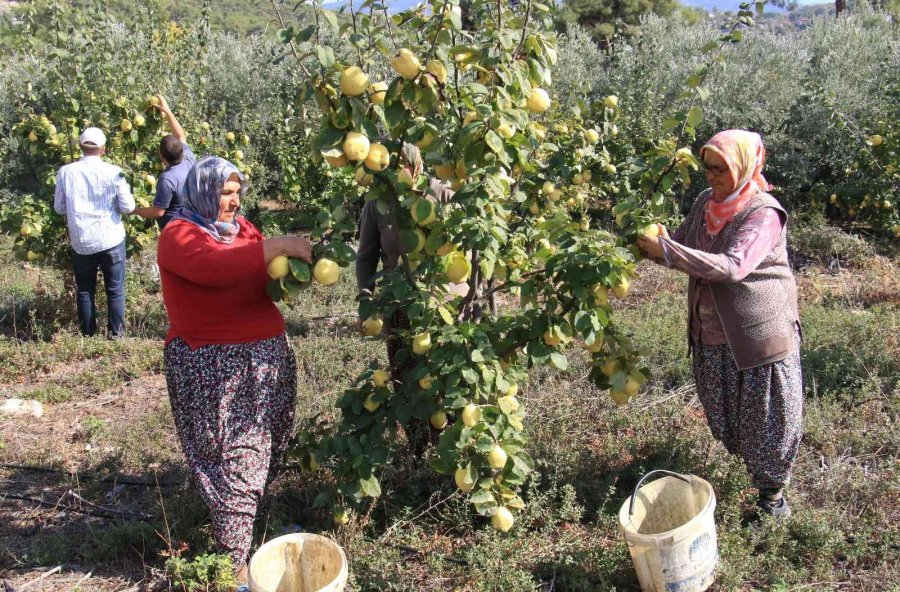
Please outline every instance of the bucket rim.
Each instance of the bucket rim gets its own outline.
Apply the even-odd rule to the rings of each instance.
[[[678,534],[697,522],[708,513],[714,512],[716,505],[716,501],[715,492],[710,483],[704,479],[694,475],[690,475],[691,479],[699,482],[709,490],[710,496],[703,508],[694,516],[686,522],[672,529],[658,533],[652,534],[642,534],[632,530],[628,529],[628,525],[623,521],[623,515],[630,520],[630,516],[628,516],[628,507],[631,496],[626,499],[621,506],[617,516],[617,520],[620,530],[625,537],[640,542],[655,542],[665,538],[677,538]],[[660,482],[666,479],[675,479],[675,477],[666,476],[652,483]]]
[[[349,568],[346,554],[342,546],[333,539],[327,536],[311,533],[299,532],[301,533],[290,533],[276,537],[267,541],[254,552],[247,564],[248,570],[248,583],[253,580],[253,564],[260,552],[277,543],[288,542],[304,541],[320,539],[334,545],[338,550],[341,560],[342,565],[337,575],[329,584],[336,582],[342,578],[346,579],[349,574]]]

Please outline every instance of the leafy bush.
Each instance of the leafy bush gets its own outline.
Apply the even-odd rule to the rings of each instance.
[[[900,142],[893,128],[900,115],[900,29],[883,13],[862,5],[839,18],[816,18],[807,29],[782,36],[762,27],[745,32],[744,41],[726,52],[727,67],[715,69],[708,81],[709,94],[694,150],[720,129],[745,128],[762,133],[768,152],[767,176],[776,186],[775,195],[791,210],[817,210],[842,224],[863,225],[882,231],[899,232]],[[591,47],[589,34],[572,27],[560,42],[560,67],[555,84],[564,105],[573,106],[580,95],[592,100],[613,93],[619,95],[621,108],[619,124],[623,137],[652,141],[659,138],[686,79],[703,60],[700,48],[721,33],[714,22],[692,23],[678,16],[667,18],[652,16],[641,21],[641,36],[630,43],[614,45],[607,53]],[[698,172],[687,202],[706,184]]]
[[[815,225],[803,224],[795,227],[791,230],[790,241],[796,259],[811,261],[821,265],[829,265],[834,261],[853,267],[861,267],[868,263],[875,254],[873,246],[857,236],[849,234],[838,228],[823,222]]]
[[[187,560],[178,556],[172,556],[167,559],[165,566],[168,577],[177,588],[184,592],[231,592],[236,586],[231,558],[227,555],[211,554],[196,556],[193,560]]]

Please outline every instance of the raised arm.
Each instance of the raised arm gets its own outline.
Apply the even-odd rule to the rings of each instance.
[[[160,93],[155,96],[159,100],[159,104],[156,106],[167,119],[172,135],[182,142],[186,142],[186,135],[182,127],[172,111],[169,107],[165,99]]]
[[[667,265],[697,278],[715,282],[739,282],[752,272],[772,250],[779,240],[783,227],[783,222],[778,211],[771,208],[764,208],[749,216],[735,236],[729,249],[723,254],[714,254],[686,247],[670,238],[660,238],[663,254]]]

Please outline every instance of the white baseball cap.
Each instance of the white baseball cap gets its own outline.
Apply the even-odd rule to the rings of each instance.
[[[82,132],[79,138],[79,144],[83,146],[92,147],[104,147],[106,142],[106,137],[102,130],[96,127],[89,127]]]

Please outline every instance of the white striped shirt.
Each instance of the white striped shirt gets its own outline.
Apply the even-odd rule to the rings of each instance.
[[[105,162],[98,156],[86,156],[79,160],[63,167],[57,172],[54,206],[56,213],[66,216],[71,246],[76,253],[87,255],[106,250],[118,245],[125,240],[125,229],[121,215],[132,212],[136,206],[131,190],[119,167]]]

